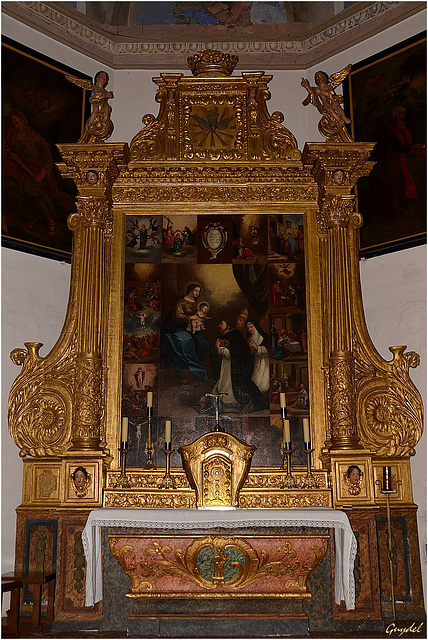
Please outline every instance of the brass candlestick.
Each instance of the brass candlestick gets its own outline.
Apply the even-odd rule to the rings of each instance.
[[[165,474],[160,485],[160,488],[165,489],[176,489],[175,479],[171,476],[170,471],[170,458],[173,451],[171,448],[166,447],[164,450],[166,457],[166,469]]]
[[[285,477],[282,484],[282,488],[289,489],[296,489],[297,487],[295,480],[292,474],[291,465],[291,454],[292,456],[291,442],[284,441],[281,447],[281,452],[283,455],[283,467],[286,471]]]
[[[154,469],[156,468],[154,464],[153,458],[154,452],[154,445],[152,441],[151,428],[151,419],[152,421],[151,411],[152,407],[148,407],[148,426],[147,439],[145,447],[146,463],[144,467],[146,469]]]
[[[311,455],[314,450],[313,448],[310,448],[310,443],[304,443],[304,451],[307,457],[307,472],[305,476],[302,484],[302,488],[307,489],[320,488],[316,479],[313,475],[311,469]],[[305,446],[308,445],[308,448]]]
[[[126,455],[128,451],[127,442],[122,442],[121,448],[119,448],[119,452],[121,455],[121,472],[115,484],[114,483],[114,488],[130,488],[130,484],[126,474]]]
[[[392,621],[396,620],[395,600],[394,581],[394,567],[395,555],[393,550],[392,541],[392,529],[391,525],[390,504],[390,494],[396,492],[393,490],[381,490],[381,494],[382,493],[386,495],[387,512],[388,536],[388,555],[390,575],[391,591]]]
[[[386,481],[386,485],[383,485],[380,492],[386,496],[387,518],[387,525],[388,545],[387,543],[389,565],[391,592],[391,598],[392,620],[395,621],[396,619],[395,598],[394,579],[395,558],[395,554],[393,550],[392,539],[391,512],[390,514],[390,495],[397,492],[391,488],[390,479]],[[376,480],[376,484],[381,485],[380,480]]]

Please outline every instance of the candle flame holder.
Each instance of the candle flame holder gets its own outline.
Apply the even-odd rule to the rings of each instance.
[[[156,469],[153,459],[154,453],[154,445],[152,441],[151,426],[152,416],[150,415],[151,411],[150,410],[148,417],[148,426],[147,439],[145,447],[146,463],[144,467],[146,469]],[[151,407],[147,408],[151,410]]]
[[[381,485],[380,492],[386,496],[387,520],[387,533],[388,537],[387,550],[388,554],[391,592],[391,602],[392,620],[396,621],[395,595],[394,582],[394,570],[396,566],[395,559],[395,554],[393,548],[391,517],[390,504],[390,495],[397,492],[391,488],[390,478],[386,486],[382,484],[380,480],[376,480],[374,484]],[[396,480],[397,484],[401,484],[401,480]]]
[[[164,448],[164,452],[166,456],[166,469],[165,474],[160,485],[160,488],[165,489],[176,489],[176,484],[174,479],[170,473],[170,459],[171,455],[174,450],[170,448]]]
[[[219,418],[220,414],[219,399],[224,396],[229,395],[226,393],[205,393],[204,396],[206,397],[210,397],[214,398],[215,417],[215,421],[213,426],[210,431],[213,432],[219,432],[221,431]]]
[[[311,469],[311,455],[315,448],[304,448],[304,452],[307,458],[307,472],[305,476],[302,484],[302,488],[306,489],[310,489],[319,488],[319,485],[316,479],[313,475]]]
[[[287,489],[298,489],[294,478],[292,474],[291,457],[292,455],[291,442],[283,442],[281,448],[281,452],[283,455],[283,468],[286,472],[282,484],[282,488]]]
[[[128,478],[126,474],[126,457],[128,450],[126,442],[122,442],[122,447],[118,449],[121,457],[121,472],[117,479],[115,485],[114,483],[114,488],[130,488],[130,483]]]

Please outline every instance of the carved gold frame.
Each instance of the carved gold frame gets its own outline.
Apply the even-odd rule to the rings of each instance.
[[[157,496],[158,506],[193,506],[185,480],[174,490],[161,490],[156,473],[131,469],[131,489],[113,489],[112,482],[118,468],[118,444],[120,417],[122,302],[124,256],[125,214],[160,212],[183,214],[191,207],[200,214],[233,212],[302,213],[305,221],[310,390],[314,469],[325,479],[321,490],[284,490],[278,482],[282,469],[252,469],[242,490],[240,505],[250,508],[344,505],[338,484],[345,459],[364,467],[367,484],[363,496],[346,496],[348,505],[375,506],[382,500],[374,488],[374,476],[385,461],[393,460],[397,483],[403,482],[398,504],[412,504],[409,458],[422,434],[422,401],[409,376],[409,368],[419,365],[419,356],[401,346],[391,347],[393,359],[386,362],[375,350],[365,324],[359,278],[358,238],[361,216],[356,212],[352,190],[358,178],[371,170],[370,154],[373,144],[331,141],[306,144],[301,154],[294,136],[282,125],[283,114],[266,110],[271,77],[261,72],[244,72],[239,76],[230,76],[230,60],[218,51],[207,57],[206,73],[193,77],[169,73],[153,79],[158,86],[159,116],[144,115],[144,126],[129,145],[105,142],[59,145],[63,160],[58,166],[63,176],[73,178],[78,188],[77,212],[71,215],[68,223],[73,232],[72,272],[69,304],[64,328],[55,346],[44,359],[39,354],[40,343],[27,343],[10,355],[23,369],[11,388],[9,403],[9,430],[29,469],[48,457],[60,472],[59,485],[67,485],[66,460],[72,465],[89,464],[98,484],[86,506],[99,506],[101,498],[110,506],[148,506],[148,496]],[[190,137],[185,146],[181,145],[183,110],[191,104],[210,104],[220,96],[234,96],[230,104],[242,104],[246,135],[238,151],[196,154]],[[54,492],[58,507],[70,506],[69,498]],[[332,177],[335,170],[342,169],[345,178],[339,186]],[[86,182],[87,170],[98,173],[96,185]],[[25,488],[28,505],[35,491]],[[82,504],[76,495],[73,504]]]

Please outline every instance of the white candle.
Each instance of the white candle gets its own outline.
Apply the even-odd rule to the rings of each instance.
[[[285,408],[286,406],[286,396],[285,392],[281,392],[280,395],[280,406],[281,408]]]
[[[165,422],[165,441],[168,442],[166,443],[171,442],[171,438],[172,424],[170,419],[167,419]]]
[[[128,417],[123,417],[122,420],[122,432],[121,436],[122,442],[127,442],[128,438]]]
[[[303,430],[304,442],[310,442],[310,437],[309,420],[306,418],[304,418],[303,421]]]
[[[152,407],[153,405],[153,392],[151,391],[147,391],[146,400],[147,403],[147,407]]]
[[[291,442],[290,422],[288,419],[284,419],[286,420],[283,420],[283,441],[286,442]]]

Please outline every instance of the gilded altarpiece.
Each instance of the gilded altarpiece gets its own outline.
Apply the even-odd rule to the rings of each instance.
[[[58,165],[63,176],[73,178],[78,189],[77,210],[68,220],[74,237],[70,299],[64,328],[53,350],[44,358],[39,355],[40,343],[27,343],[10,354],[22,370],[13,385],[9,401],[9,429],[24,459],[24,496],[18,511],[17,569],[32,553],[25,523],[35,519],[58,523],[50,538],[59,575],[56,621],[100,619],[101,607],[89,610],[83,606],[84,574],[80,534],[89,510],[101,506],[137,508],[195,508],[195,493],[181,465],[178,450],[212,429],[215,409],[208,394],[220,390],[223,362],[220,342],[229,336],[232,393],[221,400],[221,428],[256,449],[248,476],[239,494],[239,507],[253,509],[332,506],[347,509],[360,544],[356,567],[357,599],[355,612],[330,604],[336,625],[362,619],[377,623],[389,610],[387,575],[383,575],[385,498],[379,483],[384,465],[392,467],[396,492],[391,497],[395,531],[403,539],[405,527],[416,528],[416,506],[413,502],[409,459],[422,433],[422,402],[408,371],[419,364],[419,356],[402,345],[391,347],[392,359],[387,362],[376,352],[365,326],[358,271],[358,238],[361,216],[356,212],[352,186],[373,167],[368,160],[373,144],[354,142],[323,115],[325,142],[307,143],[301,152],[281,113],[267,111],[270,76],[261,71],[231,75],[237,60],[218,52],[204,52],[188,60],[193,74],[163,73],[155,78],[159,116],[143,115],[143,127],[128,144],[105,142],[101,129],[78,144],[59,144],[63,162]],[[407,570],[397,575],[403,611],[415,615],[423,610],[417,534],[408,545],[396,542]],[[296,488],[285,488],[279,396],[285,393],[293,443],[292,466]],[[331,565],[325,533],[321,531],[313,548],[313,594],[317,593],[320,571]],[[172,419],[172,476],[176,487],[164,489],[164,420]],[[154,392],[153,465],[147,469],[147,391]],[[121,417],[130,420],[126,483],[120,482]],[[310,418],[313,486],[307,487],[302,419]],[[111,553],[120,555],[123,542],[116,532],[109,534]],[[313,628],[321,629],[323,616],[313,612]],[[141,571],[131,579],[133,595],[137,594]],[[289,555],[297,542],[283,539],[283,547]],[[241,540],[243,555],[250,552]]]

